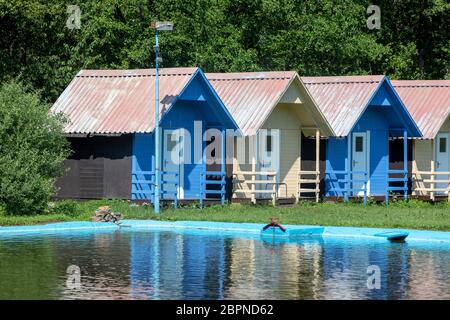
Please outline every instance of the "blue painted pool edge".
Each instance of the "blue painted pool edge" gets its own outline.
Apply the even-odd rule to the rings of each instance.
[[[19,226],[0,226],[0,235],[11,234],[31,233],[48,232],[64,231],[77,230],[113,230],[119,227],[113,223],[89,222],[85,221],[75,222],[64,222],[45,224],[41,225]]]
[[[374,234],[385,232],[408,232],[407,241],[429,241],[450,242],[450,232],[438,231],[432,231],[405,229],[373,228],[341,227],[328,226],[300,225],[283,225],[288,230],[316,229],[322,227],[324,230],[322,236],[331,237],[379,238]],[[227,232],[259,234],[264,224],[250,223],[237,223],[219,222],[197,221],[178,221],[172,222],[166,221],[144,220],[122,220],[120,225],[127,228],[142,229],[161,229],[168,230],[181,229],[212,230]],[[111,230],[118,229],[121,227],[113,223],[89,222],[68,222],[54,223],[42,225],[24,226],[10,226],[0,227],[0,235],[40,232],[48,232],[78,230]]]

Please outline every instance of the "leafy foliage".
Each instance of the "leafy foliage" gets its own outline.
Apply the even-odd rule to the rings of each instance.
[[[66,215],[69,217],[76,218],[82,213],[78,211],[79,206],[76,201],[72,200],[62,200],[56,202],[50,203],[49,214],[60,215]]]
[[[165,67],[184,66],[199,66],[208,72],[245,71],[292,69],[303,75],[335,75],[384,73],[393,78],[450,78],[450,41],[449,37],[450,2],[442,0],[379,1],[382,22],[380,30],[369,30],[366,25],[368,0],[310,0],[306,1],[288,0],[105,0],[86,0],[78,3],[81,9],[81,29],[72,30],[66,27],[67,13],[66,2],[61,0],[0,0],[0,81],[19,77],[23,82],[43,91],[43,98],[52,103],[81,68],[145,68],[153,65],[151,48],[154,42],[153,31],[149,28],[150,20],[174,20],[174,32],[161,34],[161,44]]]
[[[68,156],[68,146],[62,130],[63,118],[48,114],[48,106],[40,101],[39,95],[35,93],[26,93],[22,85],[12,82],[8,82],[0,86],[0,207],[9,214],[26,214],[41,213],[46,209],[48,201],[55,191],[54,180],[61,173],[63,160]]]

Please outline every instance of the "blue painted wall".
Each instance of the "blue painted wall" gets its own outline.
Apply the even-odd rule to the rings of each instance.
[[[379,107],[371,105],[368,108],[356,125],[352,133],[357,132],[363,132],[370,131],[370,195],[384,195],[387,187],[388,152],[389,124],[385,115]]]
[[[203,166],[200,159],[194,159],[194,121],[202,121],[202,135],[208,125],[209,128],[236,128],[226,110],[221,107],[220,102],[217,98],[215,93],[202,73],[197,73],[191,80],[184,90],[173,105],[162,118],[160,125],[162,130],[161,141],[164,136],[163,131],[183,128],[187,130],[192,138],[191,141],[191,163],[183,165],[184,169],[184,177],[183,181],[184,195],[184,199],[199,199],[200,195],[200,174]],[[133,172],[140,171],[148,171],[153,170],[152,162],[154,157],[154,134],[134,134],[132,168]],[[145,194],[138,192],[141,190],[149,190],[148,186],[136,184],[136,180],[142,180],[143,176],[134,174],[132,176],[132,199],[143,199],[152,200],[149,194]],[[166,195],[166,198],[173,198],[173,196]],[[162,143],[161,146],[161,157],[163,157],[162,150]],[[202,137],[195,137],[198,141]]]
[[[150,195],[146,192],[149,192],[151,188],[148,184],[137,184],[136,181],[139,180],[150,180],[150,175],[135,174],[135,172],[142,171],[153,171],[154,153],[154,134],[149,134],[137,133],[133,135],[132,158],[132,200],[148,200],[152,199]]]
[[[403,107],[396,97],[395,93],[387,81],[384,81],[372,98],[364,112],[355,124],[349,135],[350,142],[353,133],[370,131],[370,195],[385,195],[388,184],[387,178],[389,148],[389,135],[394,136],[402,136],[402,130],[392,130],[406,127],[410,135],[417,135],[412,129],[408,119],[409,115],[405,111]],[[337,188],[341,189],[345,187],[344,183],[339,184],[335,181],[336,175],[329,174],[332,171],[341,170],[345,170],[345,160],[347,157],[347,137],[339,138],[332,137],[327,141],[326,158],[325,196],[344,196],[343,192],[331,192],[330,188]],[[339,175],[338,178],[343,179],[344,175]]]
[[[341,189],[345,187],[345,183],[339,183],[335,180],[339,179],[343,179],[343,176],[341,175],[332,174],[331,171],[341,171],[345,170],[345,160],[347,156],[347,142],[345,138],[330,137],[327,142],[326,151],[326,159],[325,192],[326,196],[342,196],[342,192],[333,192],[329,190],[334,189]]]

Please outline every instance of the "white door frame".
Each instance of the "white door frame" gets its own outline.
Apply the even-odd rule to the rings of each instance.
[[[168,151],[166,147],[167,141],[167,136],[170,134],[176,133],[177,137],[177,143],[178,147],[174,147],[181,153],[179,160],[178,170],[179,176],[178,195],[178,199],[184,199],[184,151],[186,144],[184,133],[184,129],[164,129],[163,134],[163,155],[162,160],[163,162],[162,169],[165,170],[166,159]],[[183,143],[182,142],[181,151],[179,145],[180,137]]]
[[[436,158],[435,170],[436,172],[441,171],[446,171],[446,172],[450,171],[450,133],[446,132],[439,132],[436,136],[435,148],[434,153],[435,151],[435,160]],[[446,140],[445,150],[444,157],[447,156],[446,160],[447,164],[446,167],[439,159],[438,155],[443,153],[438,151],[440,151],[440,138],[445,138]],[[435,183],[435,188],[447,188],[449,184],[445,183]],[[436,175],[435,178],[437,180],[441,180],[445,179],[445,175]],[[448,194],[448,192],[438,191],[437,190],[436,194]]]
[[[364,171],[368,174],[366,187],[367,189],[367,195],[371,194],[370,193],[370,181],[369,176],[370,160],[370,132],[369,131],[365,132],[352,132],[351,163],[351,171]],[[354,170],[356,162],[355,158],[356,158],[356,137],[363,137],[363,150],[360,156],[364,156],[364,169]],[[365,192],[361,191],[357,192],[353,190],[351,195],[358,196],[363,196]],[[352,176],[353,179],[362,180],[364,176],[357,174]],[[355,186],[363,185],[363,182],[352,183],[352,190]]]
[[[277,198],[280,194],[280,190],[281,186],[279,185],[280,179],[280,172],[281,168],[280,159],[280,143],[281,137],[280,139],[281,130],[277,129],[263,129],[267,131],[267,135],[261,135],[261,131],[258,131],[257,136],[255,149],[256,153],[256,157],[255,158],[257,166],[256,165],[257,171],[267,171],[270,169],[265,169],[261,162],[259,158],[260,156],[259,149],[260,143],[260,139],[264,136],[264,137],[268,136],[272,136],[272,144],[271,142],[272,153],[276,153],[274,157],[277,157],[278,165],[278,170],[276,170],[276,181],[278,185],[276,186]],[[258,198],[265,198],[268,194],[260,194]],[[272,135],[272,130],[278,130],[278,134]],[[272,184],[267,187],[272,191]],[[277,139],[278,141],[273,140]]]

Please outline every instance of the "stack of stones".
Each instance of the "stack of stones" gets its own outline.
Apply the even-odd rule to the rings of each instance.
[[[116,223],[122,219],[122,214],[120,213],[116,213],[112,212],[109,206],[100,206],[95,212],[95,214],[92,220],[92,221],[97,222],[112,222]]]

